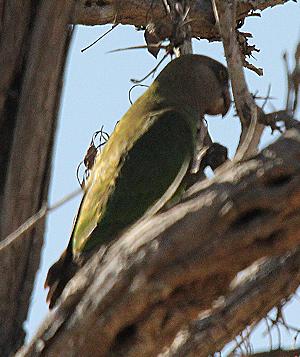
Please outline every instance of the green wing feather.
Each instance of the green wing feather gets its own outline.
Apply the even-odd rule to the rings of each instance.
[[[117,234],[146,214],[153,214],[161,208],[173,195],[179,186],[186,172],[193,153],[194,135],[195,129],[190,123],[196,123],[196,119],[192,119],[184,111],[166,110],[152,114],[148,119],[140,122],[140,137],[130,137],[129,128],[122,125],[123,119],[116,128],[117,133],[113,133],[101,155],[97,159],[88,183],[87,192],[83,200],[72,237],[73,241],[73,253],[77,253],[112,240]],[[126,136],[121,132],[127,129]],[[137,132],[135,127],[132,132]],[[126,142],[121,140],[126,137]],[[130,147],[124,147],[130,143]]]

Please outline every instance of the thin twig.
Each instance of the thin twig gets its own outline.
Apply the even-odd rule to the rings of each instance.
[[[139,87],[144,87],[149,88],[149,86],[147,85],[140,84],[136,84],[134,85],[130,88],[130,89],[128,93],[128,98],[131,105],[133,104],[133,101],[131,99],[131,93],[134,88]]]
[[[139,80],[135,79],[131,79],[131,82],[135,84],[138,84],[142,82],[148,78],[150,77],[150,75],[154,74],[163,61],[166,59],[169,54],[170,53],[166,52],[162,59],[159,62],[146,76]]]
[[[75,197],[82,193],[82,189],[81,188],[72,192],[56,202],[53,206],[48,206],[45,202],[42,206],[38,212],[25,221],[22,225],[0,242],[0,251],[6,248],[13,243],[16,239],[20,237],[26,232],[33,227],[44,217],[50,212],[55,210],[63,205]]]
[[[115,53],[130,50],[142,49],[155,48],[163,49],[167,50],[169,47],[169,46],[158,43],[158,44],[140,45],[127,47],[125,48],[120,48],[108,51],[107,53]]]
[[[242,331],[238,336],[240,337],[240,341],[238,341],[237,336],[234,338],[235,344],[228,354],[229,356],[233,355],[234,356],[236,351],[239,349],[242,351],[242,345],[246,346],[245,342],[247,341],[247,343],[250,347],[251,344],[249,340],[251,334],[256,326],[256,324],[250,324],[246,329],[244,334],[244,336]],[[251,350],[251,347],[250,348]]]
[[[113,29],[119,25],[117,24],[113,24],[115,25],[111,25],[113,26],[96,40],[92,43],[80,51],[82,52],[82,53],[90,48],[103,38],[112,31],[115,30]]]

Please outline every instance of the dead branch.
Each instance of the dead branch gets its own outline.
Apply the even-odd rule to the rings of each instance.
[[[18,356],[58,356],[62,355],[83,356],[154,356],[171,343],[177,332],[196,317],[200,311],[210,308],[212,301],[228,292],[230,283],[237,273],[262,257],[283,254],[299,245],[300,229],[300,130],[299,125],[287,131],[285,135],[248,162],[237,163],[214,179],[193,185],[185,201],[166,212],[134,226],[111,246],[100,250],[74,278],[69,284],[62,297],[61,305],[47,319],[29,346],[20,351]]]
[[[236,157],[236,161],[249,157],[257,152],[257,148],[264,128],[264,126],[258,123],[258,109],[253,98],[248,89],[243,69],[243,62],[239,42],[238,44],[236,29],[236,2],[232,1],[214,0],[216,17],[223,43],[225,55],[227,60],[228,69],[230,76],[235,103],[236,110],[241,122],[242,130]]]
[[[295,61],[295,65],[294,70],[290,72],[288,65],[287,54],[286,52],[283,57],[285,64],[287,80],[287,90],[286,107],[286,111],[290,113],[295,113],[299,104],[298,103],[299,92],[300,82],[300,42],[299,42],[296,48],[295,55],[294,54]]]
[[[300,355],[300,349],[289,349],[291,350],[283,349],[276,349],[278,350],[274,350],[262,352],[251,354],[251,357],[296,357]],[[245,356],[240,356],[243,357]]]
[[[253,326],[257,323],[275,306],[283,300],[287,300],[291,294],[295,292],[300,283],[300,249],[285,256],[276,258],[272,258],[266,261],[256,263],[248,269],[251,271],[243,278],[241,282],[235,285],[233,291],[229,293],[227,297],[223,299],[210,310],[205,312],[203,317],[200,317],[191,323],[188,328],[179,332],[176,337],[171,347],[159,357],[177,357],[181,356],[190,357],[194,356],[201,357],[205,357],[218,351],[221,351],[226,344],[236,336],[242,332],[247,326]]]
[[[133,25],[139,28],[147,26],[150,19],[154,22],[163,22],[167,16],[164,9],[162,0],[130,0],[126,1],[116,0],[107,0],[103,1],[89,0],[79,0],[77,5],[73,23],[77,24],[90,25],[99,25],[110,24],[115,22],[127,25]],[[191,25],[192,37],[199,37],[211,40],[220,39],[217,28],[215,26],[215,20],[214,15],[210,1],[195,0],[191,8],[190,16],[193,21],[189,24]],[[280,4],[284,4],[287,0],[237,0],[237,15],[236,17],[238,21],[242,20],[247,17],[250,11],[261,10]],[[166,28],[171,31],[168,25]]]

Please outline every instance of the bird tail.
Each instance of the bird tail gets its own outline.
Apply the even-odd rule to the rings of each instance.
[[[71,240],[66,250],[62,254],[58,261],[53,264],[48,271],[46,279],[44,284],[44,288],[50,288],[47,295],[46,302],[49,303],[49,309],[52,309],[61,295],[65,287],[69,281],[75,274],[78,269],[77,264],[73,260]]]

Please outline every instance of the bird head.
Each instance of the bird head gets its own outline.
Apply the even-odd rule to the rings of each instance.
[[[230,107],[231,101],[229,90],[229,78],[227,68],[222,64],[212,58],[200,55],[195,55],[191,54],[182,56],[170,62],[159,75],[156,80],[160,83],[162,88],[166,88],[165,90],[173,99],[178,105],[187,104],[202,115],[206,114],[213,115],[221,114],[223,116],[227,113]]]

